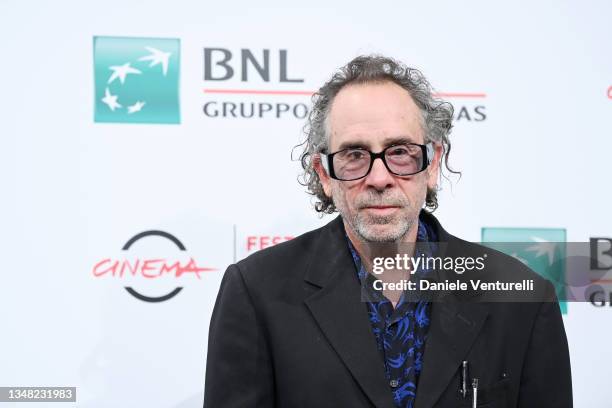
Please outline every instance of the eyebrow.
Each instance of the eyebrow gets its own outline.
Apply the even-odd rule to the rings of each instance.
[[[416,143],[412,137],[408,136],[398,136],[396,137],[388,137],[383,140],[383,145],[385,148],[392,145],[396,144],[407,143]],[[350,148],[360,148],[368,150],[370,147],[369,143],[361,141],[345,141],[338,146],[338,151]]]

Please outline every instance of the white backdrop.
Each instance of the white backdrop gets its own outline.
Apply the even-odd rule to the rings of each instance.
[[[612,100],[611,3],[606,1],[468,2],[413,2],[393,3],[309,1],[287,6],[286,2],[105,1],[96,3],[71,1],[38,2],[0,1],[1,146],[0,151],[2,254],[0,310],[0,386],[77,386],[77,407],[200,407],[202,402],[208,325],[219,282],[227,265],[257,249],[297,235],[332,219],[317,217],[303,188],[295,181],[301,167],[290,157],[292,147],[302,140],[304,120],[289,114],[259,118],[210,117],[203,113],[204,103],[309,104],[307,93],[317,89],[335,69],[360,53],[385,53],[422,70],[440,93],[447,94],[459,114],[452,135],[451,165],[464,172],[461,180],[444,184],[437,216],[449,232],[477,242],[482,227],[565,227],[569,241],[586,241],[591,237],[612,237],[610,170]],[[94,36],[180,39],[180,124],[95,123]],[[612,334],[612,308],[570,303],[565,320],[571,351],[576,407],[611,407],[608,370],[612,357],[608,339]],[[105,259],[163,259],[185,262],[192,257],[198,266],[215,270],[160,278],[95,276],[93,266]],[[205,48],[223,48],[233,53],[234,78],[224,81],[204,81]],[[270,81],[263,81],[250,66],[248,81],[241,81],[240,49],[247,49],[261,61],[264,48],[270,52]],[[170,233],[186,247],[182,252],[166,238],[144,237],[127,252],[120,249],[135,235],[152,229]],[[144,302],[127,293],[126,285],[152,297],[182,286],[183,290],[167,302]],[[304,82],[280,82],[280,50],[286,50],[287,77]],[[259,94],[231,94],[226,91],[258,90]]]

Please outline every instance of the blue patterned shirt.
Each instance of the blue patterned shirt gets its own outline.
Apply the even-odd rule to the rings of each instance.
[[[399,408],[412,408],[416,397],[418,379],[422,366],[424,347],[430,322],[430,302],[423,300],[415,301],[407,299],[410,295],[407,290],[402,294],[394,310],[392,303],[380,292],[370,289],[367,305],[369,318],[384,365],[386,374],[395,404]],[[433,229],[419,218],[417,241],[424,244],[417,244],[415,256],[431,256],[436,249],[435,242],[437,238]],[[347,235],[348,244],[363,288],[372,287],[363,284],[368,275],[360,257]],[[416,271],[416,275],[428,273],[426,269],[421,268]]]

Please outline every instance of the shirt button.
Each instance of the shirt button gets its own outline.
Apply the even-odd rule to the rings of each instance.
[[[390,385],[393,389],[394,388],[398,387],[399,383],[399,381],[397,380],[392,380],[390,381]]]

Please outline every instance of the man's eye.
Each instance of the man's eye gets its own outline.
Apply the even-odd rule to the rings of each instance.
[[[348,158],[352,160],[357,160],[361,159],[365,156],[363,151],[355,150],[353,151],[349,151],[347,155]]]
[[[390,149],[388,152],[389,155],[398,156],[405,155],[409,154],[408,149],[405,147],[397,147]]]

